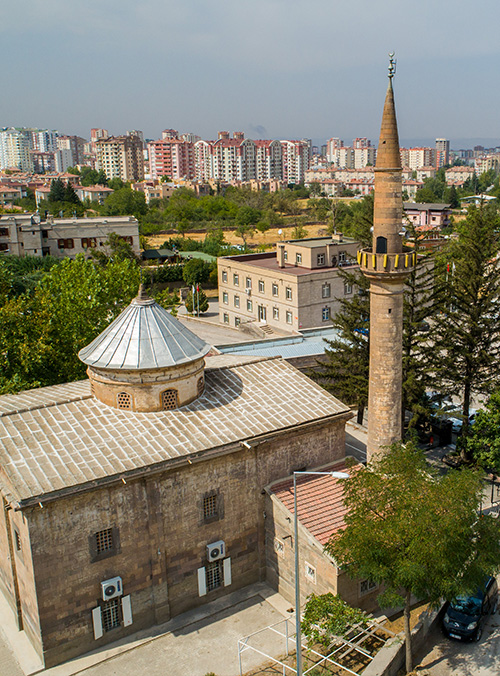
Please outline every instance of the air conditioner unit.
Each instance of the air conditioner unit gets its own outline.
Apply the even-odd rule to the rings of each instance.
[[[225,554],[225,542],[221,540],[208,545],[207,546],[207,558],[209,562],[212,562],[224,558]]]
[[[123,595],[123,590],[122,581],[121,577],[115,577],[101,582],[101,586],[102,598],[104,601],[119,597]]]

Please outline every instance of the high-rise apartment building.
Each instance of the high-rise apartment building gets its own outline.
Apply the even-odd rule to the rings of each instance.
[[[256,176],[257,180],[270,180],[274,179],[279,180],[282,178],[282,146],[279,140],[257,140],[255,143],[257,149],[256,160]]]
[[[120,178],[124,181],[141,181],[144,177],[143,144],[138,136],[124,136],[102,138],[96,141],[97,169],[105,172],[108,179],[115,178]]]
[[[194,144],[172,136],[148,143],[149,167],[151,178],[156,179],[167,176],[175,180],[186,178],[191,179],[195,177],[195,163]]]
[[[288,183],[296,184],[305,182],[305,173],[309,166],[309,147],[306,141],[283,140],[281,141],[283,156],[283,174],[282,178]]]
[[[57,144],[58,132],[54,130],[28,129],[31,141],[30,145],[32,150],[42,152],[55,152],[57,149]]]
[[[449,140],[445,139],[439,138],[436,139],[435,154],[435,165],[437,169],[449,164]]]
[[[84,163],[85,145],[87,140],[75,135],[66,135],[57,137],[57,149],[61,151],[67,151],[71,152],[71,158],[69,166],[76,166]],[[65,152],[64,155],[64,162],[68,161],[69,155]]]
[[[91,128],[90,139],[91,148],[94,153],[96,152],[96,144],[98,140],[109,138],[109,134],[108,130],[99,128]]]
[[[11,128],[4,128],[0,130],[0,169],[17,169],[28,172],[33,170],[33,163],[30,155],[31,143],[31,139],[30,130],[10,127]]]
[[[414,147],[412,148],[401,148],[400,151],[401,162],[403,167],[407,167],[413,170],[416,170],[423,167],[431,167],[435,166],[435,149],[430,147]]]

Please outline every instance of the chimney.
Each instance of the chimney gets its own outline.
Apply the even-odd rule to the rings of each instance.
[[[332,242],[338,243],[343,241],[343,233],[341,232],[337,232],[339,233],[333,233],[332,236]]]
[[[283,244],[278,244],[277,247],[277,259],[278,267],[283,268],[285,267],[285,256],[284,258],[285,249]]]

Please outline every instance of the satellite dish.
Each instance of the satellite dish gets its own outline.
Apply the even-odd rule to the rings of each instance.
[[[279,229],[278,232],[279,235],[282,235],[282,229]]]

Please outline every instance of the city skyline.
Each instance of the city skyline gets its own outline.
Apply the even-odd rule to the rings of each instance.
[[[490,24],[500,17],[500,7],[491,0],[483,1],[481,11],[464,1],[419,2],[418,10],[397,0],[360,0],[349,7],[318,0],[306,8],[292,0],[254,0],[251,7],[236,6],[217,0],[208,7],[196,0],[179,3],[154,0],[138,5],[127,0],[104,4],[89,0],[83,12],[59,0],[6,6],[0,30],[5,68],[3,113],[0,126],[29,126],[48,127],[87,137],[91,127],[105,127],[115,134],[139,127],[148,138],[158,138],[166,126],[196,133],[206,139],[214,138],[218,130],[242,130],[248,138],[312,138],[317,141],[335,136],[348,140],[360,135],[376,140],[381,86],[386,74],[387,52],[395,50],[399,68],[395,79],[402,140],[411,139],[466,138],[496,142],[500,135],[496,114],[499,102],[494,65],[500,50],[493,34],[484,33],[485,16]],[[470,39],[481,34],[481,41]]]

